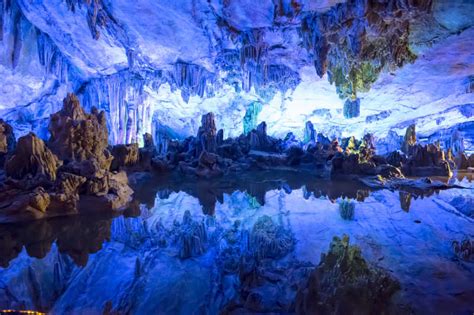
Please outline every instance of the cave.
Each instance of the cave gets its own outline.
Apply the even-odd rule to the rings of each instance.
[[[0,314],[464,314],[474,314],[474,1],[470,0],[19,0],[0,0],[0,74],[3,78],[0,95]]]

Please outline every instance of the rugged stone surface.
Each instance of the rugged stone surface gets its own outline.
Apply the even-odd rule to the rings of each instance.
[[[403,165],[402,169],[405,174],[413,176],[430,176],[434,175],[445,176],[451,176],[452,174],[450,164],[446,158],[445,153],[439,146],[440,145],[430,144],[424,146],[418,144],[409,147],[407,163]]]
[[[369,314],[387,312],[391,306],[391,298],[400,288],[398,281],[393,279],[386,271],[370,265],[366,262],[357,246],[349,245],[349,237],[344,235],[342,239],[335,237],[330,245],[329,251],[321,256],[321,261],[311,274],[306,286],[299,290],[296,302],[296,313],[301,314]]]
[[[128,145],[117,145],[113,146],[111,151],[113,158],[111,166],[111,170],[115,171],[126,167],[130,167],[134,166],[138,164],[140,160],[140,154],[138,144],[130,144]]]
[[[60,160],[42,141],[32,133],[20,138],[13,154],[5,164],[5,173],[8,179],[0,188],[0,222],[10,222],[28,220],[71,214],[88,211],[109,211],[123,209],[131,199],[133,192],[128,185],[127,175],[123,172],[113,173],[109,170],[111,163],[111,156],[107,148],[107,129],[103,115],[94,111],[90,115],[85,113],[75,95],[69,94],[64,101],[62,110],[51,116],[50,130],[51,134],[49,145],[65,160]],[[139,158],[138,144],[115,148],[116,154],[114,168],[117,169],[138,163]]]
[[[30,187],[37,185],[42,182],[55,181],[57,169],[62,163],[46,146],[44,142],[32,133],[31,133],[26,136],[19,138],[17,146],[11,158],[6,162],[5,167],[6,175],[14,179],[23,180],[30,182],[27,186]]]
[[[41,219],[48,216],[47,210],[51,202],[51,197],[45,190],[43,187],[39,186],[31,190],[25,190],[20,188],[4,187],[0,188],[0,223],[8,223],[20,221],[25,221]]]
[[[92,158],[97,160],[101,168],[105,169],[109,169],[112,158],[108,149],[108,133],[105,116],[105,112],[99,112],[93,107],[91,114],[87,114],[81,106],[77,97],[73,94],[68,94],[63,103],[63,108],[58,112],[52,115],[50,119],[49,130],[51,135],[48,144],[51,149],[59,158],[67,163],[71,161],[81,162]]]
[[[199,156],[203,150],[211,153],[215,153],[217,148],[217,132],[215,122],[214,114],[212,112],[202,116],[201,122],[201,126],[199,129],[197,136],[198,145],[197,152]]]
[[[405,135],[402,145],[402,151],[406,154],[408,154],[411,147],[415,145],[417,141],[416,130],[416,125],[410,125],[407,129]]]

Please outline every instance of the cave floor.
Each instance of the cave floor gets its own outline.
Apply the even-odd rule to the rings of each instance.
[[[243,310],[259,312],[274,311],[276,306],[292,311],[297,290],[320,259],[334,236],[349,235],[351,243],[360,247],[364,257],[370,264],[384,269],[400,282],[401,290],[393,297],[397,304],[409,305],[414,313],[461,314],[472,313],[474,309],[474,256],[472,252],[464,256],[454,251],[453,242],[474,239],[474,184],[471,177],[460,174],[451,180],[464,187],[438,191],[433,190],[422,193],[369,188],[353,181],[323,179],[297,173],[268,171],[241,174],[216,180],[190,181],[177,175],[161,176],[136,176],[130,180],[136,193],[132,207],[122,215],[84,215],[18,224],[0,225],[0,309],[27,309],[62,314],[99,314],[112,311],[134,314],[217,314],[229,304],[241,305]],[[243,283],[240,260],[253,253],[259,281]],[[353,204],[352,210],[343,209],[341,204],[344,197]],[[250,306],[244,300],[251,294],[260,298]],[[268,227],[263,236],[257,227],[264,219]]]

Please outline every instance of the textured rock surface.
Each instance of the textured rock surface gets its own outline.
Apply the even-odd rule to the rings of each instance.
[[[31,133],[26,136],[19,138],[17,146],[12,157],[6,162],[5,167],[6,175],[15,179],[21,180],[24,179],[31,182],[54,181],[56,177],[57,168],[62,164],[56,155],[55,155],[46,147],[45,143],[34,134]]]
[[[49,147],[57,154],[59,158],[65,161],[76,161],[80,162],[91,159],[96,159],[102,169],[109,169],[112,158],[108,149],[108,132],[106,122],[105,113],[92,109],[92,114],[87,114],[81,106],[77,97],[73,94],[68,94],[63,103],[63,108],[58,112],[52,115],[50,119],[49,129],[51,136],[48,142]]]
[[[113,160],[111,166],[111,170],[117,170],[124,167],[129,167],[134,166],[139,163],[140,158],[140,154],[138,144],[131,144],[127,145],[119,145],[113,146],[111,153],[113,157]]]

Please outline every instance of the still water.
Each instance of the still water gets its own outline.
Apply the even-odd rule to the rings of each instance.
[[[134,205],[122,216],[87,215],[15,225],[0,225],[0,309],[28,309],[60,314],[217,314],[228,305],[244,305],[249,294],[260,297],[255,312],[274,311],[283,308],[291,308],[297,290],[317,264],[334,236],[349,235],[351,243],[359,246],[365,259],[372,264],[385,269],[400,282],[401,288],[396,297],[399,302],[409,304],[415,313],[470,314],[474,311],[474,256],[460,257],[453,249],[453,242],[474,238],[474,184],[461,176],[453,181],[466,188],[438,191],[402,191],[374,190],[352,181],[330,181],[297,174],[262,172],[211,181],[189,182],[173,176],[156,178],[138,177],[134,182],[136,192]],[[257,262],[258,283],[249,284],[240,281],[241,261],[249,252]],[[257,225],[269,227],[265,239],[257,244],[253,235]],[[343,211],[339,204],[344,198],[354,203],[353,211]]]

